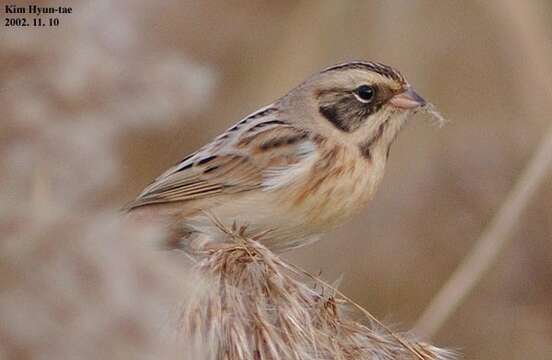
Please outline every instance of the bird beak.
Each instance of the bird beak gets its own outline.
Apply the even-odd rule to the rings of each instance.
[[[409,86],[406,90],[400,93],[393,96],[389,101],[392,105],[398,108],[407,110],[412,109],[426,105],[426,101],[419,95]]]

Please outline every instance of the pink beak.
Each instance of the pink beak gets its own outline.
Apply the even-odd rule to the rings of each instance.
[[[389,101],[389,103],[398,108],[405,109],[412,109],[426,105],[426,101],[420,96],[409,86],[406,90],[392,97]]]

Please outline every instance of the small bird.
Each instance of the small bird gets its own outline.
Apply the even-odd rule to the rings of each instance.
[[[243,224],[247,235],[263,233],[261,243],[275,251],[283,251],[312,242],[321,234],[344,222],[369,202],[382,179],[390,148],[400,130],[410,116],[427,105],[425,100],[416,93],[400,72],[389,66],[375,62],[355,61],[329,67],[312,76],[275,102],[247,116],[209,143],[179,162],[157,178],[126,208],[132,216],[142,220],[153,220],[165,224],[171,233],[170,247],[175,247],[199,235],[214,241],[222,235],[212,220],[212,215],[226,225]]]

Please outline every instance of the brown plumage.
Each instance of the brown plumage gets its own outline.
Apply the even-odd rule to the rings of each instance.
[[[195,236],[204,234],[211,239],[217,239],[217,229],[211,225],[205,210],[229,225],[235,222],[246,224],[251,233],[267,230],[272,230],[264,239],[269,248],[280,250],[301,245],[314,236],[328,230],[344,221],[368,202],[382,178],[390,145],[409,115],[425,105],[425,101],[415,93],[402,75],[389,66],[370,62],[354,62],[330,67],[313,76],[270,105],[246,117],[213,141],[178,163],[154,181],[127,207],[131,216],[165,222],[174,232],[174,238],[185,242]]]

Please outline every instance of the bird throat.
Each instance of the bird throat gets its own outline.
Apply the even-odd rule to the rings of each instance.
[[[378,144],[383,136],[385,130],[389,121],[390,120],[386,120],[386,121],[379,125],[375,133],[367,140],[359,144],[359,149],[363,157],[371,162],[373,159],[373,151],[374,147]],[[389,154],[389,149],[392,142],[388,145],[387,154]]]

